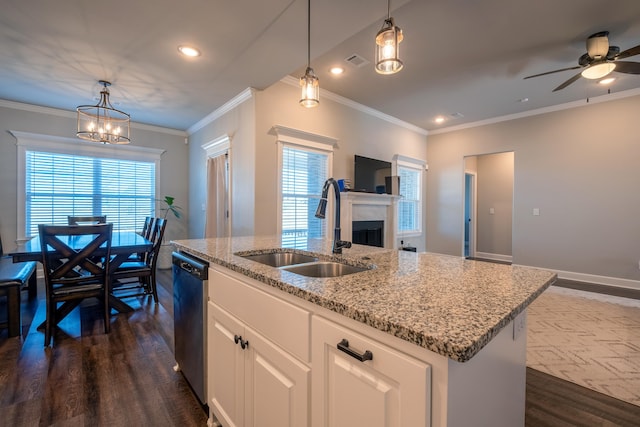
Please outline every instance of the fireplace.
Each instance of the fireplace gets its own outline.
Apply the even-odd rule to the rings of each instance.
[[[369,245],[370,246],[384,247],[384,221],[380,220],[376,220],[372,221],[352,221],[352,243],[357,244]]]
[[[375,246],[391,249],[397,248],[396,240],[397,218],[396,212],[398,196],[394,195],[353,192],[340,192],[341,210],[340,216],[343,238],[351,238],[353,243]]]

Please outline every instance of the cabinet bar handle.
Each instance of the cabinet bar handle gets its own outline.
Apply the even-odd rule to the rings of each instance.
[[[349,343],[347,339],[342,339],[337,345],[337,349],[344,352],[350,356],[362,362],[373,359],[373,355],[371,351],[367,350],[362,354],[360,354],[354,350],[349,347]]]

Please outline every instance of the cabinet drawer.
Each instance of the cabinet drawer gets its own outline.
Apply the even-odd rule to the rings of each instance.
[[[313,317],[313,358],[314,362],[312,383],[314,399],[313,408],[313,427],[335,427],[355,425],[362,425],[384,427],[429,427],[431,423],[430,405],[431,399],[431,366],[395,350],[385,345],[318,316]]]
[[[284,349],[304,362],[310,362],[310,333],[311,313],[287,302],[278,299],[218,270],[210,269],[209,282],[209,296],[212,301],[224,308],[247,324]]]

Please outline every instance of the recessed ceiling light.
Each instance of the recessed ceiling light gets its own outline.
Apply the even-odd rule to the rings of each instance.
[[[525,103],[529,101],[529,98],[525,97],[526,98],[522,98],[518,100],[518,102],[523,103]]]
[[[445,119],[445,117],[441,116],[437,116],[434,120],[435,123],[439,124],[444,123]]]
[[[344,72],[344,68],[339,66],[335,66],[329,69],[330,73],[334,75],[339,75],[343,73]]]
[[[191,57],[197,57],[201,55],[201,52],[197,49],[193,47],[184,45],[178,47],[178,51],[182,53],[183,55]]]
[[[606,85],[610,84],[617,79],[614,77],[608,77],[610,78],[606,78],[599,81],[598,83],[602,85]]]

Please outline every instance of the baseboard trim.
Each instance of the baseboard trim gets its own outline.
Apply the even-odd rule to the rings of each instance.
[[[589,284],[594,284],[629,289],[640,290],[640,281],[635,280],[603,276],[572,272],[557,270],[551,270],[556,272],[559,278]]]
[[[511,263],[512,261],[512,256],[510,255],[506,255],[490,253],[480,252],[476,251],[474,258],[478,258],[483,259],[492,260]]]

